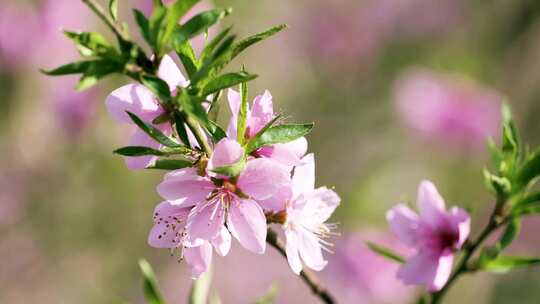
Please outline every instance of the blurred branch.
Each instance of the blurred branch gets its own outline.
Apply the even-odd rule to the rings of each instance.
[[[310,271],[306,270],[301,270],[300,276],[305,283],[310,287],[311,291],[325,303],[330,304],[336,303],[333,296],[329,293],[327,289],[322,286],[314,274]],[[274,230],[268,227],[266,242],[276,249],[282,256],[287,257],[285,249],[285,246]]]

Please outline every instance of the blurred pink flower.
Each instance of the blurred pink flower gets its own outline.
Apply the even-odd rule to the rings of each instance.
[[[228,234],[229,231],[240,243],[244,248],[259,254],[264,253],[266,246],[266,218],[258,201],[266,199],[272,196],[285,185],[289,183],[289,174],[285,168],[267,159],[250,159],[236,179],[222,176],[210,177],[210,171],[208,176],[199,176],[194,168],[176,170],[167,174],[162,183],[158,185],[157,191],[163,198],[180,207],[194,207],[188,216],[186,230],[188,243],[195,247],[204,241],[212,241],[221,233]],[[226,138],[218,142],[208,163],[208,170],[237,163],[243,156],[243,149],[236,141]]]
[[[287,202],[287,217],[283,226],[286,238],[286,251],[289,264],[291,268],[296,274],[300,274],[302,267],[302,260],[307,267],[320,272],[327,264],[322,254],[322,249],[328,250],[325,246],[332,245],[322,239],[328,237],[331,233],[331,225],[325,223],[330,217],[339,204],[340,200],[339,196],[333,191],[325,187],[315,188],[315,166],[313,154],[308,154],[302,160],[304,164],[295,167],[292,179],[292,196]]]
[[[282,164],[287,166],[291,166],[300,164],[300,159],[307,151],[308,142],[304,136],[288,143],[270,145],[260,148],[252,153],[255,157],[264,157],[269,158]],[[247,139],[254,137],[265,125],[272,121],[275,117],[273,106],[272,96],[268,90],[265,90],[263,94],[255,97],[253,101],[250,110],[248,107],[245,137]],[[232,113],[227,132],[229,138],[237,139],[237,120],[241,102],[239,93],[232,89],[228,89],[228,96],[229,106]]]
[[[51,102],[59,129],[65,133],[70,138],[76,139],[94,118],[97,110],[97,104],[94,99],[97,97],[96,91],[91,89],[79,92],[74,89],[75,82],[73,78],[67,77],[65,78],[48,78],[45,84],[48,89],[47,99]]]
[[[462,7],[460,0],[443,0],[434,2],[430,0],[367,0],[354,2],[348,1],[323,1],[311,6],[305,21],[305,29],[303,33],[307,32],[307,44],[308,50],[318,56],[322,63],[331,68],[344,69],[358,68],[362,70],[369,69],[380,54],[384,46],[389,42],[397,40],[435,38],[452,30],[462,21],[461,15]]]
[[[414,294],[414,289],[403,285],[400,281],[395,278],[395,274],[399,268],[399,264],[380,256],[369,249],[364,241],[368,240],[392,249],[401,254],[407,254],[410,250],[398,242],[392,237],[377,231],[366,230],[343,236],[337,241],[333,250],[335,254],[329,256],[328,272],[323,273],[325,281],[328,282],[330,290],[334,291],[339,303],[357,303],[386,304],[409,303]]]
[[[20,3],[13,1],[3,1],[0,5],[0,59],[2,59],[2,63],[9,64],[13,64],[21,61],[27,59],[27,53],[35,51],[35,46],[30,44],[35,44],[39,42],[45,31],[41,26],[41,22],[38,10],[35,6],[25,2]]]
[[[403,121],[426,138],[431,139],[464,149],[474,148],[478,149],[484,147],[488,137],[497,135],[499,128],[499,107],[502,96],[492,89],[424,69],[414,69],[406,72],[398,79],[395,89],[395,100],[398,111]]]
[[[150,122],[164,112],[164,110],[159,103],[151,91],[144,86],[139,84],[133,83],[121,87],[112,92],[107,98],[106,103],[107,109],[110,114],[117,122],[130,124],[134,124],[126,112],[128,111],[133,113],[146,122]],[[167,82],[171,91],[175,90],[177,86],[186,86],[188,83],[170,56],[165,55],[162,59],[158,72],[158,76]],[[129,142],[129,146],[143,146],[157,149],[161,148],[161,144],[154,140],[141,130],[138,127]],[[143,169],[152,164],[159,158],[155,156],[140,156],[138,157],[126,157],[125,160],[129,169]],[[169,135],[173,132],[169,123],[154,125],[165,134]]]
[[[397,277],[407,285],[421,285],[425,284],[430,291],[438,291],[445,285],[451,273],[454,255],[456,251],[460,250],[469,235],[470,229],[470,217],[466,211],[455,206],[446,212],[444,201],[433,184],[428,181],[422,181],[418,190],[417,205],[420,211],[419,216],[404,204],[399,204],[387,212],[387,219],[394,234],[405,244],[417,249],[416,255],[407,259],[406,263],[398,270]]]

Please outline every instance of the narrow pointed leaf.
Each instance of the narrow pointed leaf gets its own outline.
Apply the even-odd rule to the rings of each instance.
[[[114,21],[118,21],[118,0],[109,0],[109,13],[112,18]]]
[[[282,143],[286,143],[294,140],[306,135],[311,131],[313,127],[312,122],[307,124],[285,124],[281,125],[273,126],[269,128],[264,132],[255,136],[248,142],[246,147],[247,153],[251,153],[261,147],[268,145]]]
[[[133,12],[135,20],[139,28],[139,30],[142,36],[146,42],[150,45],[152,45],[152,39],[150,29],[149,21],[144,14],[140,11],[134,8]]]
[[[230,177],[234,177],[240,174],[244,168],[246,164],[246,161],[243,157],[241,160],[234,164],[226,166],[218,167],[211,170],[212,172]]]
[[[169,170],[173,170],[185,168],[193,166],[193,164],[191,161],[178,159],[160,159],[156,161],[154,165],[147,167],[147,169],[154,169]]]
[[[167,153],[157,150],[153,148],[141,146],[127,146],[114,150],[113,153],[118,154],[124,156],[142,156],[151,155],[160,156],[164,156],[168,155]]]
[[[193,281],[192,290],[191,288],[188,304],[206,304],[207,302],[209,292],[211,283],[212,273],[210,268],[209,270],[202,274],[197,280]]]
[[[165,25],[161,34],[160,41],[162,46],[168,45],[171,38],[179,22],[181,17],[187,13],[199,0],[178,0],[173,4],[167,8],[167,12],[164,21]]]
[[[538,150],[531,154],[530,154],[524,162],[518,173],[518,180],[521,185],[527,185],[539,176],[540,176],[540,150]]]
[[[246,82],[240,82],[240,96],[241,102],[237,119],[237,139],[240,144],[243,145],[245,138],[245,134],[247,123],[248,107],[249,109],[248,100],[248,87]],[[241,69],[244,70],[244,67]]]
[[[185,89],[179,87],[178,92],[177,99],[181,106],[183,111],[189,116],[193,118],[198,121],[201,125],[207,129],[210,127],[210,123],[208,119],[208,116],[206,111],[202,105],[202,101],[203,101],[200,97],[194,96],[189,95]]]
[[[141,271],[143,275],[143,289],[145,298],[149,304],[166,304],[159,290],[157,281],[154,273],[149,263],[145,260],[141,259],[139,262],[139,266]]]
[[[177,148],[182,147],[180,144],[175,141],[164,134],[159,130],[149,123],[145,122],[133,113],[126,111],[134,123],[142,130],[152,138],[161,144],[165,146],[173,148]]]
[[[391,260],[395,261],[399,263],[404,263],[405,259],[401,256],[393,252],[392,250],[371,242],[366,242],[368,248],[379,255],[380,255]]]
[[[142,83],[149,89],[158,97],[161,102],[168,103],[171,99],[171,95],[170,90],[168,85],[165,81],[158,77],[151,75],[142,75],[141,78]]]
[[[106,58],[113,58],[119,56],[114,48],[101,34],[92,32],[80,32],[64,31],[64,33],[68,38],[74,42],[81,55],[86,57],[91,56],[96,56]]]
[[[500,273],[504,273],[516,268],[521,267],[532,266],[540,264],[540,258],[521,257],[507,256],[500,256],[496,258],[491,260],[486,260],[478,266],[479,268],[486,271]]]
[[[242,40],[235,44],[233,50],[232,54],[232,58],[236,57],[239,54],[252,45],[268,38],[274,35],[287,27],[285,24],[281,24],[261,33],[248,37]]]
[[[231,29],[231,27],[227,27],[227,28],[223,30],[211,40],[206,45],[201,53],[200,58],[201,62],[207,59],[213,53],[215,49],[226,36],[227,36]]]
[[[199,62],[196,58],[196,56],[191,44],[189,40],[184,43],[175,46],[175,50],[181,61],[184,67],[189,78],[196,73],[199,68]]]
[[[508,224],[505,230],[498,243],[498,246],[500,250],[502,250],[510,245],[519,234],[521,227],[521,218],[513,218]]]
[[[203,12],[198,14],[189,20],[185,24],[176,27],[173,36],[173,43],[175,47],[184,43],[190,39],[203,32],[223,18],[231,13],[231,8],[227,9],[216,9],[208,11]]]
[[[235,73],[230,73],[224,74],[208,82],[204,88],[202,92],[202,96],[207,96],[211,94],[215,93],[221,90],[232,87],[241,83],[249,81],[255,79],[257,75],[246,73],[248,72],[239,72]]]

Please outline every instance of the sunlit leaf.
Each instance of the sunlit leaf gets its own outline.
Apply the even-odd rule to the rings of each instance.
[[[191,161],[178,159],[160,159],[156,161],[154,165],[147,167],[147,169],[154,169],[169,170],[173,170],[185,168],[193,166],[193,164]]]
[[[215,93],[223,89],[229,88],[239,84],[243,82],[246,82],[256,78],[257,75],[246,73],[248,72],[238,72],[234,73],[230,73],[224,74],[208,82],[204,88],[201,96],[207,96],[211,94]]]
[[[251,153],[261,147],[268,145],[282,143],[286,143],[294,140],[306,135],[311,131],[313,127],[313,123],[309,123],[305,124],[284,124],[270,127],[265,131],[259,134],[259,133],[247,142],[246,149],[247,153]]]
[[[499,256],[495,259],[490,260],[486,260],[478,266],[479,268],[486,271],[500,273],[504,273],[516,268],[521,267],[531,266],[540,264],[540,258],[521,257],[505,256]]]

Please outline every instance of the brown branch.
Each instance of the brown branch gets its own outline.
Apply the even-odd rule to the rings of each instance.
[[[328,304],[332,304],[336,303],[334,298],[320,283],[314,274],[310,271],[306,270],[301,270],[300,276],[305,283],[310,287],[311,291],[325,303]],[[266,241],[279,252],[286,258],[285,246],[278,236],[276,232],[272,229],[268,227],[267,237]]]

